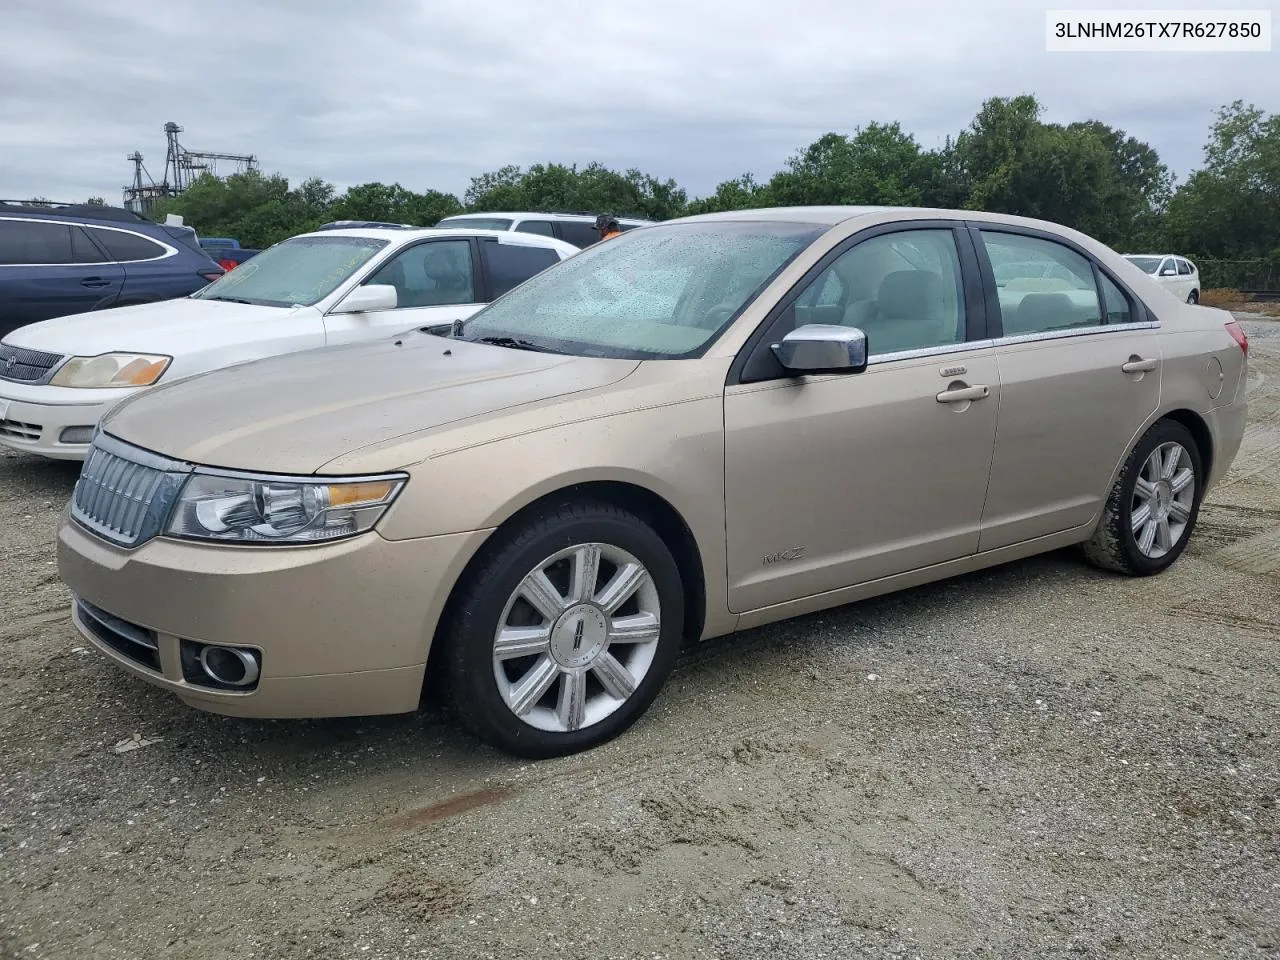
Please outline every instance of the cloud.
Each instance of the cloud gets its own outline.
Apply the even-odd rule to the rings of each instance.
[[[124,157],[139,148],[157,179],[164,165],[163,123],[178,121],[188,148],[256,154],[264,171],[285,173],[294,183],[315,174],[343,186],[374,180],[461,193],[472,176],[508,163],[599,161],[676,179],[696,195],[746,171],[766,178],[797,149],[828,130],[847,131],[872,121],[899,121],[928,148],[963,129],[986,97],[1035,92],[1052,120],[1100,119],[1151,143],[1179,174],[1196,166],[1216,107],[1242,96],[1274,111],[1280,86],[1245,81],[1275,67],[1270,54],[1051,54],[1044,51],[1044,9],[1018,0],[977,0],[961,6],[941,0],[794,0],[786,6],[773,0],[648,0],[642,3],[504,0],[456,3],[403,0],[274,0],[229,6],[191,0],[20,0],[5,18],[6,54],[0,64],[0,194],[75,199],[98,194],[115,201],[132,171]]]

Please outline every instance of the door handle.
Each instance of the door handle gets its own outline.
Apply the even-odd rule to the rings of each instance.
[[[936,400],[941,403],[958,403],[978,400],[989,396],[989,387],[985,385],[977,385],[945,390],[936,395]]]
[[[1155,370],[1158,365],[1158,359],[1142,359],[1132,359],[1121,366],[1122,372],[1129,373],[1149,372]]]
[[[110,286],[110,281],[97,277],[90,277],[82,280],[80,285],[91,288],[98,288]]]

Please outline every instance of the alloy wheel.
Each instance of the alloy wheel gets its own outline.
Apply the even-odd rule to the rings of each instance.
[[[1186,533],[1193,509],[1196,490],[1194,466],[1190,454],[1180,443],[1170,441],[1159,445],[1146,457],[1135,485],[1130,516],[1131,528],[1139,550],[1147,558],[1158,559],[1174,548]]]
[[[654,662],[661,630],[661,612],[657,588],[642,562],[625,550],[603,542],[573,545],[546,558],[524,576],[504,605],[493,640],[493,674],[504,703],[519,719],[538,730],[569,733],[599,722],[618,710],[633,694]]]

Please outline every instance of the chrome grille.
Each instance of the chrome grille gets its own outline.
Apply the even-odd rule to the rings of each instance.
[[[45,380],[51,371],[64,357],[59,354],[42,352],[0,343],[0,378],[12,381],[33,383]]]
[[[141,449],[131,447],[100,433],[89,452],[73,495],[71,515],[81,524],[102,537],[124,546],[136,546],[159,534],[180,488],[190,470],[188,465],[165,460]]]

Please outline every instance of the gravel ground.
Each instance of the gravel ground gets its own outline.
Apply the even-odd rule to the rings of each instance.
[[[0,704],[0,954],[25,958],[326,958],[1185,957],[1280,957],[1280,682],[1280,323],[1250,322],[1252,422],[1229,479],[1212,494],[1188,552],[1164,577],[1139,581],[1100,574],[1059,553],[701,645],[687,652],[651,713],[620,740],[583,756],[525,765],[477,745],[438,714],[347,721],[253,722],[205,716],[118,672],[77,639],[53,561],[52,533],[75,469],[15,456],[0,457]]]

